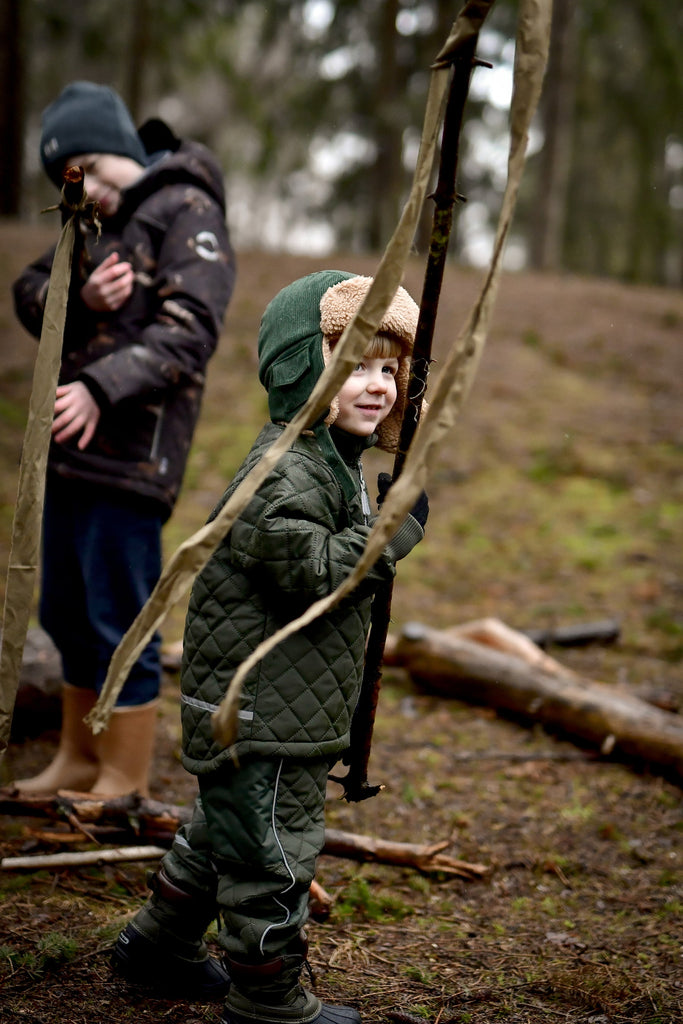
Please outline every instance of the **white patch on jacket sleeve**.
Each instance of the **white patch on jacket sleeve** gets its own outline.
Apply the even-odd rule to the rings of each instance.
[[[216,235],[212,231],[204,230],[197,234],[194,240],[194,247],[198,256],[207,261],[214,262],[220,258],[220,246]]]
[[[179,303],[171,299],[164,301],[161,307],[161,312],[166,314],[173,319],[187,326],[194,325],[195,318],[191,311],[187,310]]]

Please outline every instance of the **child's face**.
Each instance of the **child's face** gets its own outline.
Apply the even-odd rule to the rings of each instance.
[[[357,366],[338,393],[339,412],[334,425],[351,434],[364,437],[373,434],[392,409],[397,397],[396,380],[399,362],[397,357],[369,357],[365,356]]]
[[[71,156],[66,160],[66,167],[81,166],[85,171],[84,187],[89,199],[99,203],[104,217],[110,217],[117,211],[121,203],[121,191],[129,186],[140,177],[144,169],[140,164],[128,157],[115,154],[104,154],[90,153]]]

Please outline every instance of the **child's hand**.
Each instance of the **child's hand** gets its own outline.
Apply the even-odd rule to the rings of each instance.
[[[422,491],[414,505],[410,513],[423,529],[425,528],[429,513],[429,506],[428,497],[425,491]]]
[[[52,433],[55,441],[62,443],[82,431],[76,447],[83,451],[91,441],[100,418],[100,409],[87,386],[81,381],[75,381],[69,384],[58,386],[56,390],[55,411],[52,427]]]
[[[96,312],[110,312],[119,309],[130,296],[133,288],[134,280],[134,274],[131,264],[125,261],[120,261],[116,252],[109,255],[92,273],[81,289],[81,297],[84,303],[92,310]]]
[[[377,483],[378,489],[377,504],[381,509],[381,507],[387,495],[392,483],[392,478],[388,473],[382,472],[378,474]]]
[[[410,513],[424,530],[429,513],[429,507],[428,496],[424,490],[418,498]],[[377,486],[378,484],[378,491],[377,504],[380,509],[388,493],[392,483],[392,477],[388,474],[383,472],[378,475]]]

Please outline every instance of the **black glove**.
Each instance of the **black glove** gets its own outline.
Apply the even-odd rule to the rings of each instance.
[[[392,478],[388,473],[382,472],[378,474],[377,483],[378,489],[377,504],[381,509],[381,507],[387,495],[392,483]]]
[[[410,513],[424,530],[429,514],[429,506],[428,497],[425,491],[422,491]],[[377,503],[380,508],[385,500],[393,480],[389,474],[383,472],[378,475],[377,486],[378,484],[378,492]]]
[[[425,491],[422,491],[417,500],[410,513],[424,530],[425,528],[429,513],[429,506],[428,497]]]

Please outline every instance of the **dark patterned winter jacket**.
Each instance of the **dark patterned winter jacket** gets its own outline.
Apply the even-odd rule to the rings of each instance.
[[[207,363],[215,349],[235,279],[234,259],[225,222],[225,197],[220,167],[210,152],[198,143],[184,141],[153,162],[141,179],[125,191],[118,214],[104,222],[100,240],[88,233],[81,267],[69,298],[59,383],[83,380],[99,403],[101,414],[95,437],[84,452],[77,451],[77,438],[63,444],[51,443],[49,470],[62,476],[126,490],[154,501],[167,517],[177,497],[201,403]],[[79,298],[80,286],[93,269],[114,251],[132,264],[135,274],[134,292],[121,309],[110,313],[94,313]],[[47,285],[54,255],[54,248],[23,271],[14,285],[15,308],[22,323],[34,336],[40,336]]]

